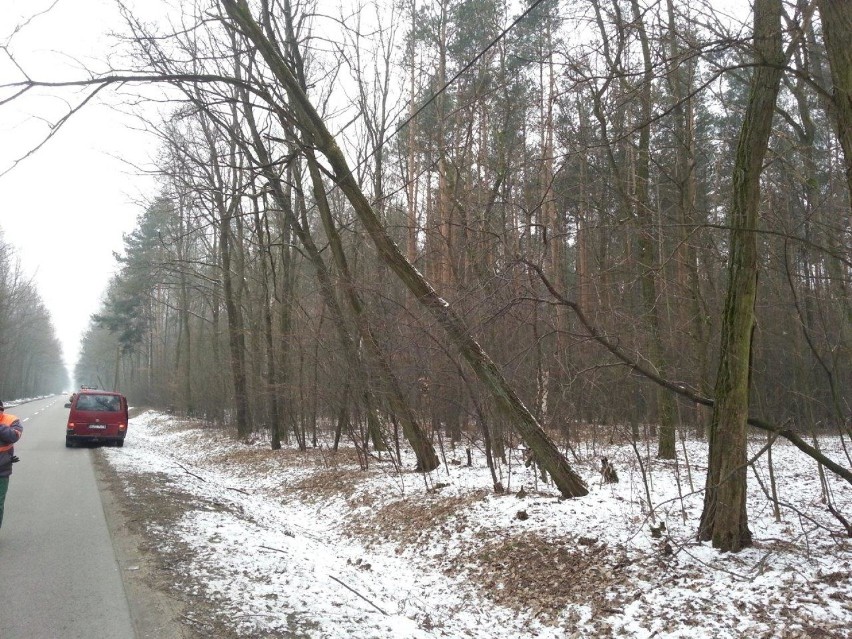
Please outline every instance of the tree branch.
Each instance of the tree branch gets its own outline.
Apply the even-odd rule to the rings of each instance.
[[[660,376],[631,357],[599,331],[595,325],[586,317],[579,305],[563,296],[553,285],[538,265],[526,259],[519,257],[517,261],[525,265],[536,273],[551,295],[558,303],[571,309],[591,337],[605,348],[620,361],[634,371],[658,385],[702,405],[710,407],[714,406],[714,400],[703,396],[682,384],[675,383]],[[848,482],[852,485],[852,471],[835,462],[799,437],[792,429],[774,424],[756,417],[748,417],[747,423],[759,429],[774,433],[786,439],[807,455]]]

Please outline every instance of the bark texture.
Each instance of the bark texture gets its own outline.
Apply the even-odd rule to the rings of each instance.
[[[847,185],[852,199],[852,3],[847,0],[819,0],[818,4],[827,54],[831,72],[833,101],[838,129],[838,135],[844,154]]]
[[[712,545],[720,550],[736,552],[752,544],[752,539],[748,524],[746,501],[747,471],[747,429],[750,371],[758,265],[756,233],[760,200],[760,178],[767,149],[784,60],[781,31],[782,0],[756,0],[754,7],[754,42],[756,66],[752,78],[748,104],[739,137],[734,170],[728,285],[722,326],[719,369],[717,375],[709,448],[709,461],[704,504],[698,535],[701,540],[712,540]]]

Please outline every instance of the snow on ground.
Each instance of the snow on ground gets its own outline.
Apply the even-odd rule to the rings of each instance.
[[[640,449],[648,483],[647,492],[633,447],[584,445],[571,460],[590,486],[589,496],[564,501],[516,456],[499,469],[506,494],[496,495],[483,456],[472,447],[473,466],[468,468],[465,447],[444,451],[447,463],[428,475],[395,471],[391,462],[371,459],[368,471],[360,471],[354,450],[271,451],[268,443],[239,444],[219,429],[149,411],[133,419],[124,448],[102,450],[108,462],[126,479],[126,490],[138,490],[129,477],[148,477],[185,496],[180,516],[163,524],[153,515],[146,531],[165,552],[170,548],[181,558],[174,564],[197,600],[208,601],[239,637],[292,636],[332,638],[533,637],[715,637],[852,637],[852,545],[822,501],[826,489],[840,512],[852,518],[852,488],[827,472],[822,487],[815,463],[789,444],[777,440],[771,450],[782,520],[775,521],[772,504],[763,491],[771,488],[766,455],[761,455],[749,475],[749,523],[755,546],[736,554],[721,554],[694,539],[702,505],[707,443],[686,440],[676,462],[663,462]],[[600,455],[613,460],[621,481],[604,485],[597,471]],[[838,462],[847,460],[838,437],[821,438],[821,449]],[[767,443],[762,435],[750,444],[753,456]]]

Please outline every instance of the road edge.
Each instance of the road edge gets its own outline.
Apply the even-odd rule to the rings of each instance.
[[[142,549],[144,540],[141,534],[134,531],[126,513],[130,505],[117,474],[106,459],[101,450],[96,448],[92,450],[93,467],[103,506],[104,513],[129,608],[136,639],[192,639],[197,636],[178,621],[183,613],[183,604],[150,584],[154,582],[157,569]]]

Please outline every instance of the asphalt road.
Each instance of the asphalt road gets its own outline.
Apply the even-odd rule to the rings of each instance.
[[[132,639],[136,637],[133,621],[93,467],[93,449],[87,448],[65,449],[64,433],[68,410],[64,408],[66,396],[58,396],[6,408],[21,419],[25,433],[15,449],[21,461],[14,466],[7,497],[3,526],[0,532],[0,635],[4,639]]]

